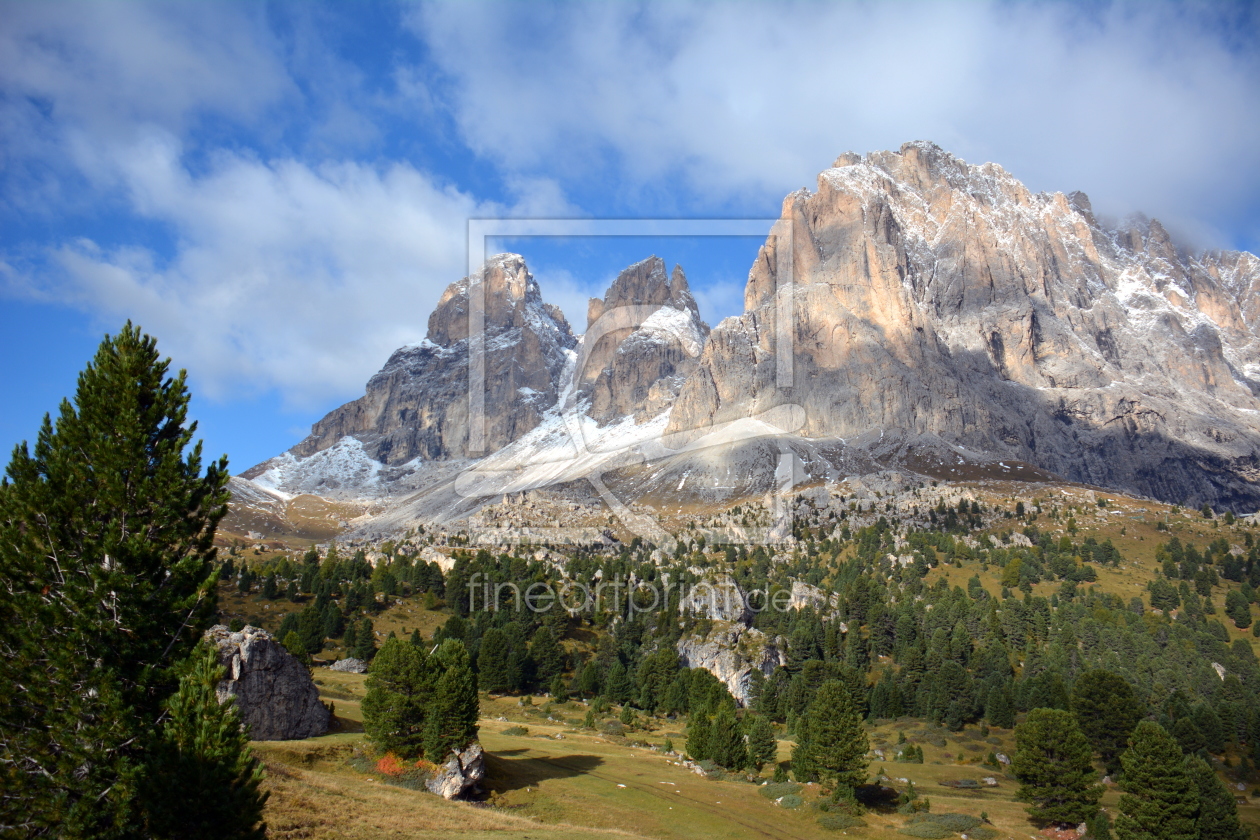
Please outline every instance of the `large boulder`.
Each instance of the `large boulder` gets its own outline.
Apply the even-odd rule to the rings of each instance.
[[[220,703],[233,696],[242,721],[253,740],[285,740],[306,738],[327,733],[331,714],[321,701],[308,669],[264,629],[247,626],[237,633],[222,625],[215,625],[205,636],[217,646],[220,660],[228,672],[216,689]]]
[[[447,799],[455,799],[474,791],[485,776],[484,750],[478,742],[474,742],[461,752],[452,751],[450,758],[434,777],[425,784],[428,790]]]

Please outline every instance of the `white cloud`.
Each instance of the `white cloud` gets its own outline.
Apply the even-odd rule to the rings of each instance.
[[[463,274],[467,218],[502,214],[504,208],[480,202],[404,164],[376,166],[345,162],[314,166],[290,159],[263,161],[229,153],[220,153],[207,173],[194,176],[181,164],[179,144],[169,135],[155,134],[116,157],[120,175],[139,213],[172,226],[180,240],[175,256],[166,262],[149,250],[133,247],[108,250],[84,240],[58,249],[52,293],[105,319],[133,318],[158,337],[177,363],[191,369],[210,398],[222,399],[242,390],[276,387],[292,402],[306,407],[357,392],[394,349],[424,336],[429,314],[443,288]]]
[[[811,181],[839,152],[895,148],[908,139],[929,139],[973,162],[996,161],[1038,190],[1086,190],[1105,213],[1142,209],[1204,239],[1220,241],[1238,213],[1252,209],[1260,172],[1260,72],[1254,31],[1227,33],[1228,7],[1148,3],[1093,5],[970,3],[718,4],[570,4],[546,9],[514,4],[429,4],[417,10],[409,22],[456,85],[450,102],[468,143],[509,171],[548,171],[577,181],[615,164],[640,183],[680,180],[696,193],[692,207],[743,199],[766,201]]]

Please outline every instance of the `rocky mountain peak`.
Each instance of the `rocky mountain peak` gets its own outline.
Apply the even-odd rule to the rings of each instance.
[[[1188,254],[1155,222],[1119,233],[1101,228],[1083,194],[1033,193],[997,164],[970,165],[929,143],[911,143],[896,151],[842,156],[818,178],[817,190],[792,192],[783,203],[782,219],[792,230],[790,253],[782,236],[769,238],[750,271],[744,316],[720,324],[672,408],[669,432],[700,428],[790,403],[805,407],[804,435],[809,439],[931,441],[1027,462],[1073,479],[1171,500],[1249,506],[1260,504],[1260,487],[1250,478],[1260,457],[1258,329],[1253,299],[1260,280],[1247,254]],[[779,288],[794,285],[791,347],[782,347],[775,324]],[[775,377],[775,357],[787,351],[794,355],[792,386],[784,389]]]
[[[602,298],[592,298],[588,306],[588,325],[581,358],[580,383],[591,392],[590,415],[603,424],[631,415],[639,421],[658,415],[671,404],[687,375],[691,372],[710,330],[701,319],[681,265],[667,274],[664,261],[654,255],[621,271]]]

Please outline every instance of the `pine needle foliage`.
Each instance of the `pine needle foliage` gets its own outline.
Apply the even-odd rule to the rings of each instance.
[[[176,664],[187,657],[215,615],[214,531],[226,508],[227,462],[223,458],[202,470],[200,442],[190,447],[197,424],[187,422],[188,395],[184,372],[168,377],[169,361],[158,356],[155,340],[128,323],[117,336],[107,336],[78,380],[74,401],[63,400],[56,423],[46,416],[33,447],[17,446],[0,487],[0,769],[0,833],[39,836],[110,838],[144,834],[140,784],[164,702],[176,691]]]
[[[1030,711],[1025,721],[1016,728],[1017,750],[1012,762],[1012,771],[1021,784],[1016,797],[1030,803],[1027,810],[1033,820],[1050,823],[1077,824],[1091,818],[1097,810],[1103,787],[1094,784],[1096,773],[1091,763],[1092,750],[1071,713],[1056,709],[1037,708]]]
[[[1119,804],[1120,813],[1115,821],[1114,832],[1117,840],[1198,840],[1196,817],[1199,805],[1199,791],[1184,760],[1180,745],[1165,729],[1151,721],[1141,721],[1133,731],[1129,748],[1121,757],[1123,772],[1121,787],[1124,792]]]

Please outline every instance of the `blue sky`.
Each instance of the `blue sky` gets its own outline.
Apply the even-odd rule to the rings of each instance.
[[[997,161],[1035,190],[1086,190],[1100,213],[1117,218],[1137,210],[1158,218],[1191,247],[1260,248],[1260,18],[1254,4],[885,3],[535,4],[241,2],[119,3],[0,2],[0,390],[0,446],[32,437],[44,412],[54,410],[102,335],[132,318],[157,337],[163,351],[188,370],[209,454],[228,453],[236,472],[292,446],[324,412],[356,396],[395,347],[420,339],[440,290],[462,274],[467,218],[764,218],[777,216],[784,194],[806,185],[841,152],[895,148],[908,140],[929,139],[971,162]],[[708,321],[737,313],[756,238],[716,240],[517,240],[548,298],[561,305],[580,330],[585,297],[601,293],[618,268],[653,253],[684,266]]]

